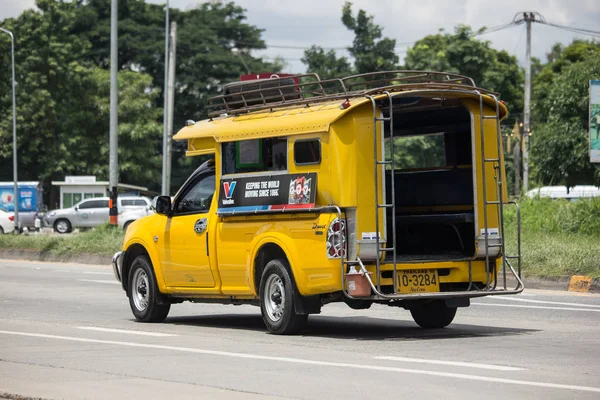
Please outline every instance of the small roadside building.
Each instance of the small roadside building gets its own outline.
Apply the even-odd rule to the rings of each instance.
[[[65,176],[65,181],[52,181],[52,185],[60,188],[60,193],[59,208],[66,208],[70,207],[84,199],[96,197],[109,197],[109,181],[97,181],[95,176]],[[126,195],[145,196],[151,196],[152,194],[147,187],[118,183],[117,187],[120,194]]]

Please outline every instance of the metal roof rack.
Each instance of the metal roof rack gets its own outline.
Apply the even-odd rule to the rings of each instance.
[[[211,118],[223,115],[236,115],[249,112],[278,107],[305,105],[340,99],[347,99],[382,93],[386,91],[392,92],[421,89],[447,89],[451,88],[477,90],[484,93],[494,93],[477,87],[472,79],[466,76],[451,73],[428,71],[397,70],[391,71],[366,73],[340,78],[321,80],[317,74],[313,73],[276,78],[235,82],[224,85],[223,90],[224,94],[209,98],[207,107]]]

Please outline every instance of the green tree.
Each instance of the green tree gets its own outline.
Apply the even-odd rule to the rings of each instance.
[[[348,29],[354,32],[355,36],[352,46],[348,50],[355,60],[354,65],[356,73],[365,73],[398,69],[397,66],[399,60],[394,50],[395,46],[395,40],[383,36],[382,31],[382,27],[374,23],[374,16],[367,15],[365,11],[360,9],[354,17],[352,10],[352,3],[346,2],[343,7],[342,16],[342,22]]]
[[[3,20],[2,25],[14,32],[16,40],[15,51],[17,94],[19,178],[23,180],[40,180],[56,178],[61,171],[62,160],[68,160],[75,149],[67,145],[74,134],[70,128],[78,125],[72,121],[90,117],[81,107],[89,95],[90,84],[89,71],[83,55],[88,50],[88,42],[70,32],[77,4],[56,2],[49,0],[40,0],[36,3],[39,11],[27,10],[17,19]],[[10,87],[10,44],[2,39],[0,43],[0,81],[2,86],[0,109],[0,163],[7,166],[13,151],[11,137],[12,129]],[[7,179],[10,171],[2,167],[2,179]]]
[[[313,46],[305,51],[302,61],[307,67],[307,72],[315,72],[323,79],[346,76],[355,73],[365,73],[397,69],[398,57],[395,53],[395,40],[383,36],[383,31],[382,27],[374,23],[374,18],[363,10],[359,10],[355,17],[352,10],[352,3],[346,1],[342,10],[342,24],[355,34],[352,46],[347,49],[354,59],[353,68],[346,57],[338,57],[333,50],[326,52],[319,46]]]
[[[209,97],[219,94],[223,84],[234,81],[247,72],[244,63],[254,72],[280,72],[283,65],[280,61],[268,62],[252,56],[251,51],[266,48],[261,36],[262,30],[245,22],[245,10],[233,3],[207,2],[186,11],[170,9],[171,20],[177,22],[177,42],[175,90],[174,131],[179,130],[187,119],[200,120],[207,116],[206,102]],[[154,104],[161,109],[163,104],[164,72],[164,5],[147,3],[143,0],[124,0],[119,2],[119,61],[121,68],[137,70],[147,73],[152,77],[152,86],[158,89],[158,95],[154,99]],[[106,68],[109,64],[110,0],[88,0],[86,7],[82,7],[78,15],[80,34],[88,38],[92,45],[87,55],[95,64]],[[185,158],[185,143],[174,142],[173,147],[172,187],[180,186],[197,163]],[[162,147],[159,136],[154,150],[160,152]],[[232,54],[232,48],[240,49],[240,55]],[[158,180],[152,187],[158,188]],[[162,113],[158,120],[162,122]]]
[[[552,78],[552,83],[536,107],[540,114],[546,116],[546,120],[534,127],[531,142],[531,153],[534,172],[538,180],[543,184],[566,185],[570,187],[579,184],[600,184],[600,168],[590,163],[588,150],[589,146],[588,128],[589,80],[600,76],[600,52],[589,54],[585,60],[561,67],[560,73]]]
[[[16,46],[19,153],[19,175],[21,179],[44,180],[62,179],[66,173],[93,174],[105,177],[108,163],[108,68],[110,64],[110,0],[36,0],[37,10],[28,10],[16,19],[4,20],[1,25],[15,32]],[[164,7],[141,0],[123,0],[119,2],[120,126],[120,178],[133,183],[142,183],[156,190],[160,184],[160,161],[162,145],[162,115],[164,72]],[[240,49],[245,62],[256,72],[280,72],[281,62],[269,63],[251,56],[251,51],[266,47],[261,37],[263,31],[245,22],[245,10],[231,3],[210,2],[186,11],[171,9],[172,20],[178,22],[174,131],[178,130],[186,119],[200,119],[206,116],[206,98],[220,93],[222,83],[237,80],[246,70],[239,57],[230,52],[233,47]],[[10,50],[8,39],[0,36],[0,163],[9,166],[12,153],[10,106]],[[184,144],[174,143],[173,185],[178,186],[196,162],[183,159]],[[0,179],[10,179],[11,169],[1,168]]]
[[[468,76],[474,80],[476,84],[489,90],[501,93],[501,98],[506,101],[509,108],[515,112],[520,113],[523,108],[523,98],[522,87],[524,79],[523,72],[519,66],[516,57],[510,55],[505,51],[499,51],[491,48],[491,42],[478,40],[474,35],[485,30],[475,32],[468,26],[460,25],[455,28],[454,34],[442,32],[435,35],[429,35],[416,42],[414,46],[408,50],[405,62],[407,69],[418,70],[429,70],[456,73]]]
[[[327,79],[346,76],[351,74],[352,69],[346,57],[337,58],[335,51],[333,50],[326,52],[319,46],[311,46],[310,49],[305,50],[302,61],[307,67],[307,71],[318,74],[321,79]]]
[[[563,74],[564,70],[575,64],[597,57],[600,53],[600,43],[580,40],[575,40],[570,45],[566,46],[559,43],[555,44],[547,55],[547,63],[543,65],[535,77],[533,82],[532,93],[533,97],[532,102],[532,114],[534,122],[538,124],[546,122],[551,117],[550,110],[546,107],[548,103],[550,94],[552,92],[555,81]]]

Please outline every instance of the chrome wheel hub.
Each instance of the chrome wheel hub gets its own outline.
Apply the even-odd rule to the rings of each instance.
[[[145,271],[141,269],[137,269],[133,277],[132,282],[132,297],[136,308],[140,311],[145,311],[148,306],[149,292],[149,280],[147,275]]]
[[[283,316],[286,298],[285,289],[282,279],[276,275],[270,275],[267,279],[263,301],[266,310],[266,314],[271,321],[275,322],[279,322]]]
[[[56,227],[58,232],[63,233],[67,232],[68,228],[68,224],[64,221],[59,221]]]

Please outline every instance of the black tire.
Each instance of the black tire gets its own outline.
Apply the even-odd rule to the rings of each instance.
[[[125,223],[123,227],[124,232],[126,232],[128,228],[133,221],[129,221]]]
[[[439,329],[448,326],[453,320],[456,314],[457,308],[455,307],[447,307],[444,300],[433,300],[433,301],[421,303],[410,309],[411,314],[414,320],[421,328],[428,329]]]
[[[4,230],[0,225],[0,235],[4,234]]]
[[[140,255],[134,259],[129,272],[128,283],[127,288],[130,306],[134,316],[138,321],[145,322],[163,322],[166,318],[170,310],[170,303],[165,299],[160,299],[161,295],[158,289],[150,260],[144,255]],[[159,299],[164,301],[158,301]]]
[[[286,335],[298,333],[305,327],[307,321],[308,315],[301,315],[296,313],[294,305],[295,287],[292,277],[288,269],[288,264],[286,260],[278,259],[269,261],[264,269],[260,283],[260,301],[262,317],[266,327],[271,333]]]
[[[54,228],[55,232],[62,234],[69,233],[72,231],[72,226],[69,220],[62,218],[57,220],[56,220],[54,224]]]

